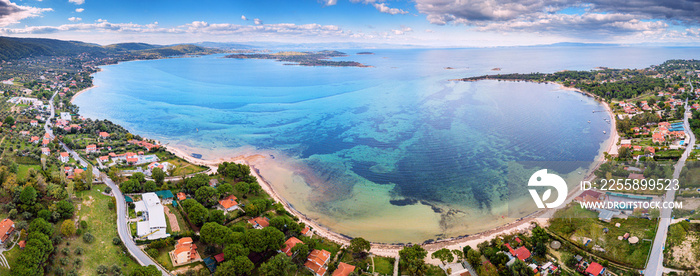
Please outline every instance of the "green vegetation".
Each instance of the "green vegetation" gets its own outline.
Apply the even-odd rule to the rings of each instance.
[[[227,55],[226,58],[249,59],[272,59],[283,62],[292,62],[285,64],[308,66],[322,66],[345,67],[369,67],[358,62],[350,61],[335,61],[327,60],[330,58],[347,56],[347,54],[336,51],[327,51],[311,52],[282,52],[271,54],[237,54]]]
[[[635,268],[643,268],[652,244],[648,241],[654,238],[657,224],[656,220],[631,217],[625,220],[616,218],[609,223],[598,220],[596,212],[581,208],[579,204],[571,204],[570,206],[557,212],[550,222],[549,230],[553,233],[591,254]],[[638,237],[640,241],[636,244],[631,244],[626,240],[619,240],[617,236],[624,236],[627,232],[632,237]],[[620,227],[615,227],[616,223],[620,223]]]

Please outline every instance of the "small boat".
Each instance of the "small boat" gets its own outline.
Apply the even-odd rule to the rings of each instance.
[[[588,121],[589,125],[591,122],[589,119]]]
[[[606,134],[606,131],[603,131],[604,134]]]

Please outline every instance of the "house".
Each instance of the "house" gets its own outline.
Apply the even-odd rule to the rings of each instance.
[[[58,159],[63,163],[66,163],[70,161],[70,157],[68,153],[69,152],[61,152]]]
[[[21,135],[25,136],[30,134],[30,132],[25,130],[26,131],[20,131],[20,135]]]
[[[169,236],[166,232],[167,225],[164,212],[164,208],[156,194],[151,192],[142,194],[143,201],[135,202],[137,214],[140,211],[146,219],[137,223],[137,235],[142,238],[146,238],[150,240],[165,238]]]
[[[219,184],[219,183],[218,179],[210,179],[209,184],[209,186],[213,187],[217,187]]]
[[[1,221],[0,222],[0,244],[5,244],[8,240],[10,236],[13,232],[15,229],[15,225],[13,221],[7,218]]]
[[[170,252],[170,256],[174,266],[177,266],[189,263],[194,261],[200,259],[198,252],[196,251],[197,247],[193,242],[192,238],[188,237],[185,237],[178,240],[174,250]]]
[[[181,201],[186,199],[186,194],[182,192],[178,192],[177,195],[178,200],[180,200]]]
[[[655,143],[660,143],[665,142],[665,138],[663,133],[659,132],[655,132],[657,133],[652,134],[652,141]]]
[[[644,179],[644,175],[643,174],[631,173],[630,173],[628,177],[630,179],[634,179],[632,180],[636,179],[639,180]]]
[[[43,146],[47,146],[50,142],[51,140],[48,138],[43,138],[42,140],[42,144]]]
[[[30,138],[30,143],[37,143],[39,141],[39,137],[37,136],[33,136],[31,137]]]
[[[514,250],[509,244],[505,244],[509,251],[512,256],[517,258],[522,261],[524,261],[530,258],[531,257],[531,253],[530,252],[526,247],[522,246]]]
[[[255,229],[261,229],[266,227],[269,226],[269,219],[265,217],[258,217],[248,220],[248,223],[252,224]]]
[[[592,262],[587,268],[585,271],[585,274],[589,276],[594,276],[603,275],[605,268],[601,265],[595,262]]]
[[[284,246],[281,250],[281,252],[285,253],[286,255],[290,257],[293,255],[292,248],[296,245],[300,243],[304,244],[303,243],[302,241],[295,237],[290,237],[286,242],[285,240]]]
[[[311,237],[312,233],[310,230],[310,229],[307,225],[301,232],[302,235],[306,236]]]
[[[105,139],[110,137],[109,133],[105,132],[99,132],[99,138]]]
[[[41,149],[41,153],[44,155],[50,155],[50,149],[46,147],[42,147]]]
[[[575,198],[574,199],[575,202],[586,204],[591,203],[589,204],[585,206],[592,206],[594,205],[589,205],[591,204],[594,204],[598,202],[602,202],[601,198],[602,194],[602,193],[599,192],[594,190],[585,190],[585,191]],[[523,242],[518,242],[521,243]]]
[[[71,121],[71,117],[70,113],[66,112],[61,112],[60,115],[61,120],[67,121]]]
[[[97,152],[97,148],[95,144],[91,144],[86,147],[86,153],[92,153]]]
[[[108,162],[109,160],[109,156],[100,156],[99,159],[100,162],[105,163],[103,162]]]
[[[126,162],[129,164],[133,164],[132,165],[137,163],[138,162],[138,158],[126,158]]]
[[[236,202],[237,198],[233,195],[231,195],[219,201],[219,205],[226,211],[232,211],[239,208],[237,201]]]
[[[347,276],[355,270],[355,266],[350,265],[343,262],[340,262],[338,265],[337,269],[333,272],[332,276]]]
[[[30,125],[36,127],[34,126],[38,126],[38,121],[36,120],[31,120],[30,123]]]
[[[330,258],[330,252],[323,250],[318,250],[316,249],[311,252],[307,258],[307,260],[304,265],[306,267],[313,272],[314,275],[319,276],[324,276],[327,270],[327,263]]]

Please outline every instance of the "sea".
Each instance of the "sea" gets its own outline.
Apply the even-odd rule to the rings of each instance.
[[[622,68],[643,68],[672,59],[691,59],[700,56],[700,48],[632,47],[593,46],[581,47],[552,46],[458,49],[343,49],[347,56],[333,59],[356,61],[372,67],[305,67],[271,60],[231,59],[219,55],[127,62],[102,67],[94,76],[95,87],[73,99],[83,116],[95,119],[108,119],[139,135],[157,140],[206,160],[246,155],[261,155],[250,164],[293,208],[327,228],[350,237],[363,237],[374,242],[395,243],[413,243],[475,234],[512,222],[537,210],[517,205],[532,200],[526,192],[527,175],[537,169],[546,168],[569,179],[584,176],[593,164],[601,159],[610,142],[611,118],[602,105],[590,97],[552,84],[499,81],[458,82],[452,79],[488,74],[546,72],[565,70],[594,70],[599,67]]]

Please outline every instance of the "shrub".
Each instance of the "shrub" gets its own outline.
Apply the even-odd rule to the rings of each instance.
[[[149,248],[151,249],[147,249],[146,251],[150,256],[154,258],[158,257],[159,253],[159,250],[154,248]]]
[[[91,233],[88,232],[83,235],[83,241],[87,243],[91,243],[94,242],[95,238]]]
[[[112,241],[113,245],[119,245],[121,243],[121,239],[117,237],[114,237]]]
[[[82,255],[84,253],[84,249],[81,247],[76,247],[76,249],[74,251],[75,254],[78,255]]]
[[[109,271],[108,267],[104,265],[99,265],[97,268],[97,273],[100,274],[107,274]]]

